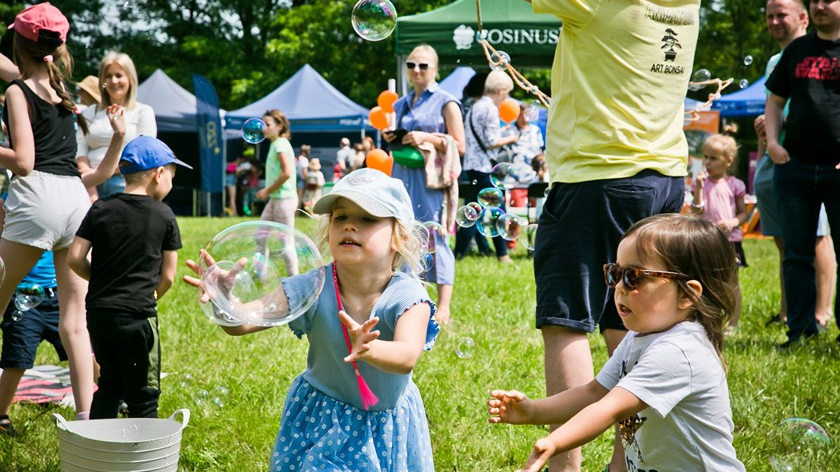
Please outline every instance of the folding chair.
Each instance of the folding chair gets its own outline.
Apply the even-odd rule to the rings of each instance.
[[[543,198],[545,197],[545,193],[549,185],[549,182],[534,182],[528,185],[526,208],[526,217],[529,223],[536,223],[536,210],[534,215],[534,219],[532,220],[530,211],[532,207],[531,205],[532,199]]]

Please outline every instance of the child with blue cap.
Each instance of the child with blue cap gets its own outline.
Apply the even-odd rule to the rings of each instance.
[[[80,276],[90,281],[86,298],[87,324],[94,353],[100,365],[100,378],[91,408],[90,418],[116,418],[121,400],[128,404],[128,417],[157,417],[160,391],[160,352],[156,302],[173,284],[177,263],[177,250],[182,247],[178,225],[171,209],[160,201],[170,192],[177,165],[192,168],[177,158],[166,144],[156,138],[141,136],[129,142],[121,154],[120,169],[126,181],[125,191],[96,201],[85,217],[70,248],[69,261],[71,268]]]

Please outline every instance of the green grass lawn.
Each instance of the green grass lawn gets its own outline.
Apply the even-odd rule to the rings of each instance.
[[[486,419],[487,392],[493,388],[516,388],[536,398],[544,395],[542,340],[534,325],[534,288],[532,261],[521,247],[513,252],[514,264],[502,267],[494,258],[468,257],[458,263],[453,310],[454,323],[444,328],[434,349],[424,354],[413,374],[425,400],[438,471],[511,471],[523,464],[535,439],[546,433],[546,427],[489,425]],[[288,385],[305,367],[307,342],[297,340],[286,326],[239,338],[227,336],[203,315],[197,304],[195,289],[179,282],[159,303],[163,369],[169,375],[162,381],[161,416],[167,416],[178,408],[190,408],[193,417],[183,435],[180,471],[266,471]],[[829,470],[840,471],[840,347],[833,341],[838,333],[834,326],[811,345],[780,355],[774,346],[785,340],[783,327],[763,328],[764,321],[777,310],[779,295],[775,248],[770,240],[747,240],[744,246],[751,266],[740,273],[744,300],[740,333],[726,341],[725,355],[729,364],[729,382],[735,425],[735,448],[749,472],[770,471],[771,434],[786,417],[805,417],[820,423],[833,438]],[[11,415],[20,433],[16,438],[0,437],[0,471],[59,471],[57,438],[50,413],[57,412],[72,419],[71,409],[14,404]],[[213,234],[241,219],[179,218],[184,248],[180,253],[178,278],[187,273],[182,261],[193,257]],[[584,471],[601,471],[612,451],[610,432],[584,448]],[[196,403],[201,390],[212,391],[219,386],[229,390],[224,407]],[[605,362],[605,347],[599,335],[590,337],[597,368]],[[475,341],[470,359],[455,355],[461,339],[468,337]],[[55,354],[43,344],[38,357],[38,363],[58,363]],[[299,217],[297,226],[311,233],[314,223]]]

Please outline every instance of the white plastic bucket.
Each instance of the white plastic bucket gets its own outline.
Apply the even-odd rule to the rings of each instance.
[[[137,418],[126,418],[67,422],[61,415],[54,414],[58,431],[60,464],[62,472],[177,472],[182,432],[189,422],[190,412],[186,409],[179,409],[167,419]],[[181,413],[181,422],[176,421],[175,417]]]

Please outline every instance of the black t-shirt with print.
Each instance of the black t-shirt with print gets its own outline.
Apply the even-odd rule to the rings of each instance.
[[[766,83],[766,88],[776,95],[789,99],[789,111],[785,126],[785,138],[782,144],[793,159],[812,164],[837,165],[840,161],[840,41],[829,41],[821,39],[813,32],[792,41],[784,51],[778,64]]]

